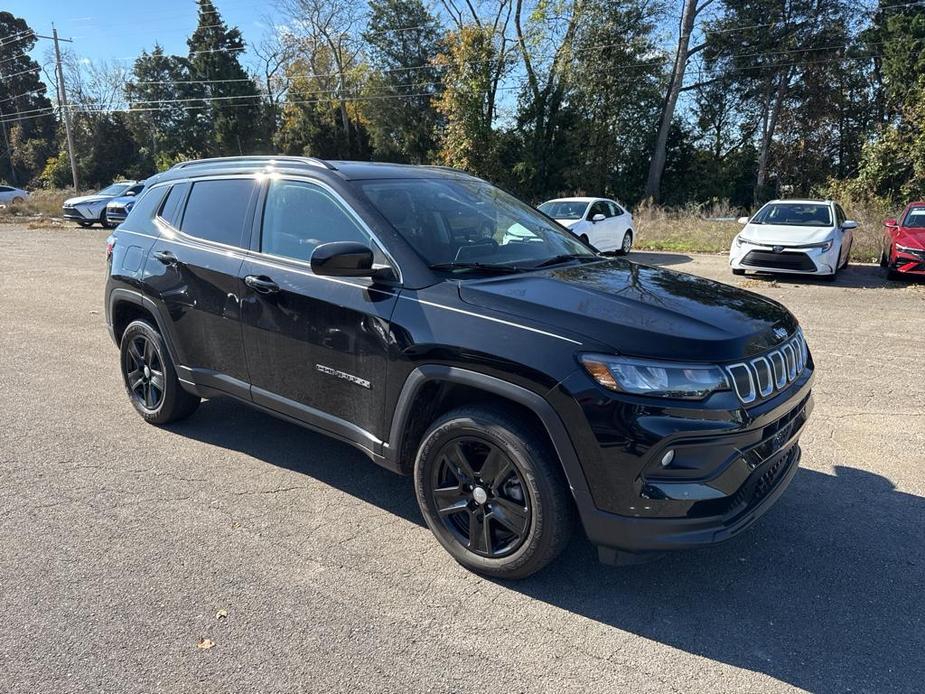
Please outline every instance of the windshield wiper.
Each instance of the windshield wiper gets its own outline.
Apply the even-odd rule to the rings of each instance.
[[[429,265],[429,269],[440,271],[448,271],[460,269],[473,270],[503,274],[525,272],[527,269],[511,265],[497,264],[474,262],[449,262]]]
[[[582,254],[561,254],[545,260],[533,266],[534,269],[546,267],[563,263],[572,260],[591,261],[600,259],[597,256]]]

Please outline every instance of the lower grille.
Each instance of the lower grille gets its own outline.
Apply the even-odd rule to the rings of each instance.
[[[754,267],[815,272],[817,267],[808,255],[802,252],[786,251],[779,253],[753,250],[749,252],[741,262],[742,265]]]

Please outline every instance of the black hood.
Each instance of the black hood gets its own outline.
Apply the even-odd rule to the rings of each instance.
[[[773,300],[717,282],[669,270],[641,265],[622,259],[583,265],[576,265],[544,271],[462,283],[459,294],[465,303],[523,317],[586,336],[624,355],[679,360],[708,361],[732,361],[764,351],[780,343],[784,332],[790,336],[797,328],[796,320],[786,309]]]

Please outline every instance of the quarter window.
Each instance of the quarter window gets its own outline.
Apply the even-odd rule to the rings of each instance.
[[[610,216],[609,211],[606,204],[602,201],[598,201],[593,203],[588,213],[587,217],[590,221],[595,215],[600,214],[604,215],[606,217]]]
[[[179,213],[182,202],[190,186],[189,183],[183,182],[171,186],[160,212],[159,216],[170,224],[175,227],[179,227]]]
[[[242,246],[242,238],[246,214],[255,185],[254,179],[225,179],[200,181],[193,183],[183,215],[180,229],[185,233],[198,238],[231,246]]]
[[[382,263],[384,258],[368,234],[344,207],[330,194],[319,186],[301,181],[281,180],[277,179],[270,182],[264,209],[261,242],[261,252],[302,261],[309,261],[316,246],[326,243],[340,241],[354,241],[372,246],[375,254],[375,262]]]

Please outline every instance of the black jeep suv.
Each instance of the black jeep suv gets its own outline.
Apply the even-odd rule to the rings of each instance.
[[[794,316],[770,299],[697,277],[600,256],[547,217],[480,179],[450,169],[279,157],[248,157],[185,162],[151,180],[126,220],[110,238],[105,308],[129,398],[141,416],[156,425],[190,416],[202,399],[223,395],[343,440],[394,472],[412,474],[422,514],[439,542],[465,567],[499,577],[524,577],[546,565],[567,544],[575,513],[605,562],[624,562],[652,553],[719,542],[743,530],[771,506],[795,474],[800,456],[797,440],[811,409],[812,360]]]

